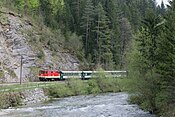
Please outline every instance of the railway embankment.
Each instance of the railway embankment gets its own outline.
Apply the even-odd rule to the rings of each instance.
[[[0,101],[1,100],[0,104],[0,108],[2,109],[4,108],[8,108],[24,105],[28,105],[32,104],[41,103],[46,101],[49,100],[48,96],[46,96],[42,88],[35,88],[31,89],[27,89],[19,92],[6,92],[2,93],[1,91]]]
[[[26,105],[40,103],[44,102],[48,100],[49,100],[49,96],[46,95],[44,89],[49,88],[49,86],[62,84],[64,82],[34,82],[32,83],[23,83],[20,85],[16,83],[12,84],[4,84],[0,85],[0,104],[0,109],[8,108],[10,107],[14,107],[22,105]]]
[[[34,89],[26,90],[22,92],[22,98],[21,96],[22,102],[23,105],[27,105],[32,104],[39,103],[49,100],[48,96],[46,96],[42,88],[36,88]]]

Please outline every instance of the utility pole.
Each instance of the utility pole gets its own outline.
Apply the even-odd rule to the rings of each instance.
[[[22,64],[23,66],[22,61],[22,57],[21,55],[21,59],[20,68],[20,86],[22,82]]]

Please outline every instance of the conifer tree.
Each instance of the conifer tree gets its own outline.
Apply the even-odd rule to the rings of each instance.
[[[96,35],[97,51],[98,52],[97,55],[97,60],[96,60],[98,64],[102,64],[108,69],[109,67],[110,69],[110,64],[112,63],[112,59],[111,44],[111,32],[109,28],[109,23],[110,23],[105,11],[104,11],[103,7],[101,3],[100,2],[96,8],[96,25],[95,29]],[[108,68],[107,67],[108,65]]]
[[[44,17],[44,21],[45,25],[52,27],[53,27],[52,23],[53,19],[52,12],[52,7],[49,1],[47,0],[40,0],[40,12],[43,17]],[[51,19],[52,17],[52,21]]]
[[[109,28],[110,26],[111,32],[111,49],[113,56],[113,58],[115,69],[118,69],[119,59],[119,44],[120,46],[119,41],[119,18],[120,10],[118,6],[116,5],[114,0],[110,0],[106,1],[106,9],[107,15],[110,21]]]
[[[164,23],[160,16],[155,15],[153,12],[149,12],[147,15],[147,17],[143,20],[142,24],[143,24],[142,30],[140,32],[138,40],[137,38],[139,54],[138,64],[140,64],[138,69],[139,69],[140,74],[139,76],[144,84],[142,87],[141,92],[144,104],[146,101],[147,107],[151,112],[155,112],[157,109],[157,100],[160,89],[159,83],[160,81],[156,71],[157,71],[157,66],[159,62],[158,51],[158,46],[160,42],[161,28],[162,30],[163,24]]]
[[[74,0],[71,5],[72,15],[73,13],[74,19],[74,31],[75,31],[79,34],[81,34],[80,28],[80,24],[82,15],[82,11],[84,10],[82,10],[84,7],[85,0]]]
[[[86,58],[89,53],[89,50],[87,49],[91,46],[89,46],[90,40],[90,35],[92,28],[92,23],[94,15],[94,7],[91,0],[87,0],[86,3],[84,11],[82,18],[81,27],[83,30],[83,32],[84,36],[83,36],[85,48],[85,52]]]
[[[166,98],[164,100],[168,106],[169,105],[171,107],[175,105],[175,8],[175,1],[173,0],[174,1],[170,2],[170,6],[168,8],[168,12],[166,16],[165,17],[166,22],[165,23],[165,27],[163,35],[161,39],[161,41],[159,47],[159,61],[160,61],[158,65],[158,72],[161,76],[161,92],[163,92]]]
[[[120,60],[119,58],[120,64],[120,69],[121,69],[125,66],[126,60],[125,62],[126,55],[125,57],[127,49],[129,49],[130,41],[131,43],[132,35],[131,26],[129,22],[126,18],[122,18],[120,21],[120,25],[118,26],[120,26],[120,30],[119,43],[119,52]]]

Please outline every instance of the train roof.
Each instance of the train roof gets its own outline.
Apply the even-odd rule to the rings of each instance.
[[[59,71],[57,70],[38,70],[41,71]]]

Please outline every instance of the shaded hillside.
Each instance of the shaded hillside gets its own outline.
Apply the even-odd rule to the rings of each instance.
[[[49,49],[51,48],[47,46],[48,44],[48,40],[54,40],[53,38],[57,38],[55,40],[59,40],[59,37],[54,37],[54,35],[49,29],[42,27],[42,28],[34,24],[27,18],[21,17],[17,14],[12,12],[5,9],[1,9],[0,14],[0,82],[15,82],[19,81],[20,73],[20,69],[21,57],[22,55],[23,67],[23,73],[22,77],[24,82],[25,81],[33,80],[36,78],[39,69],[46,69],[71,70],[77,70],[78,68],[79,62],[77,58],[69,53],[69,51],[64,49],[63,48],[62,44],[58,41],[52,43],[59,43],[56,45],[60,45],[54,51]],[[61,34],[60,32],[60,36],[61,38]]]

